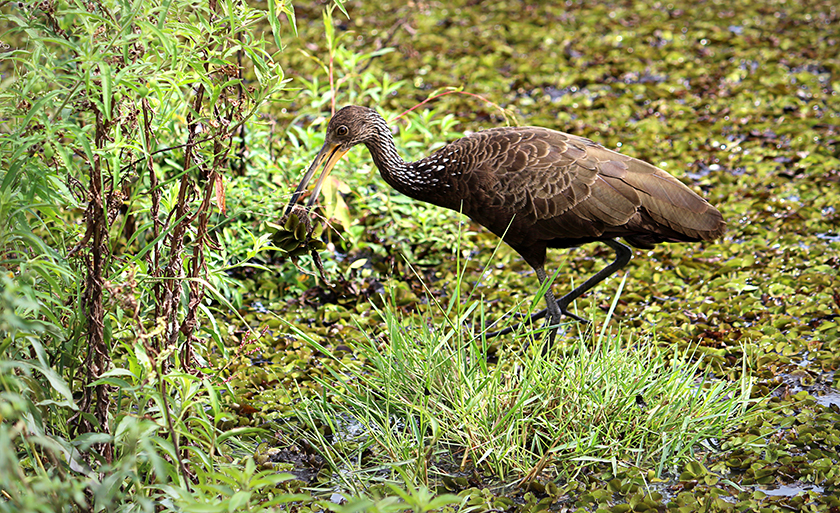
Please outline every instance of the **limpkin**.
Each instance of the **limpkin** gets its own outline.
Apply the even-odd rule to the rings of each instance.
[[[336,113],[329,122],[324,144],[294,193],[286,211],[288,215],[318,168],[327,161],[306,207],[311,207],[324,181],[336,163],[355,145],[365,144],[383,179],[396,190],[410,197],[463,213],[501,238],[535,270],[541,285],[548,279],[544,268],[547,248],[569,248],[596,241],[604,242],[616,252],[615,260],[560,299],[556,299],[549,286],[544,294],[547,308],[531,317],[533,321],[548,316],[551,342],[562,315],[584,321],[567,310],[571,302],[626,265],[633,255],[630,248],[615,239],[620,237],[636,248],[649,249],[661,242],[695,242],[715,239],[725,232],[725,223],[719,211],[670,174],[646,162],[615,152],[585,138],[541,127],[508,127],[483,130],[452,142],[425,158],[408,164],[398,155],[388,124],[375,110],[359,106],[347,106]],[[514,326],[488,335],[492,336],[510,332]]]

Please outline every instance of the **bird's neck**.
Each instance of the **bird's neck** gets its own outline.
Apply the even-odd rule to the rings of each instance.
[[[429,194],[439,188],[439,178],[420,165],[422,161],[407,163],[401,158],[396,149],[391,133],[385,125],[384,129],[379,129],[377,138],[365,143],[383,179],[391,186],[400,192],[408,196],[425,201],[430,201],[428,198]]]
[[[406,168],[407,164],[398,153],[391,134],[384,122],[377,132],[377,136],[372,140],[365,143],[375,164],[383,177],[388,183],[394,186],[391,180],[393,176],[400,177]]]

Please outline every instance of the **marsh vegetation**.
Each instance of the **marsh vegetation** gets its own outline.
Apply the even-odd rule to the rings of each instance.
[[[348,2],[341,6],[170,2],[74,3],[0,4],[2,107],[0,153],[0,511],[140,510],[527,511],[734,511],[781,510],[837,510],[840,335],[840,51],[840,19],[833,3],[567,2],[559,7],[508,2]],[[480,336],[490,321],[541,308],[535,275],[512,250],[459,214],[398,196],[382,181],[365,150],[351,151],[325,183],[312,219],[319,226],[313,253],[275,235],[294,186],[318,149],[332,109],[351,103],[376,108],[395,128],[394,140],[405,159],[414,161],[467,132],[507,124],[544,126],[587,137],[667,170],[718,207],[729,224],[725,237],[710,243],[664,245],[638,254],[626,269],[573,304],[593,324],[565,323],[550,352],[539,354],[540,324],[494,340]],[[612,256],[606,247],[588,245],[548,257],[558,291],[589,277]]]

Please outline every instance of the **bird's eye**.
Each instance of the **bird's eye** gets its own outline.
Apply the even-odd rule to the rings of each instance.
[[[347,126],[341,125],[336,130],[337,135],[342,136],[346,136],[349,132],[349,130]]]

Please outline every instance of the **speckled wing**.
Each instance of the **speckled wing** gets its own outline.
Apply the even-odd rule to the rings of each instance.
[[[717,210],[679,181],[655,166],[609,150],[585,138],[537,127],[525,127],[513,129],[493,129],[478,133],[484,140],[484,169],[495,175],[496,186],[491,203],[505,205],[519,216],[525,216],[544,239],[569,239],[608,236],[636,237],[639,246],[666,240],[697,240],[713,238],[721,234],[725,226]]]

